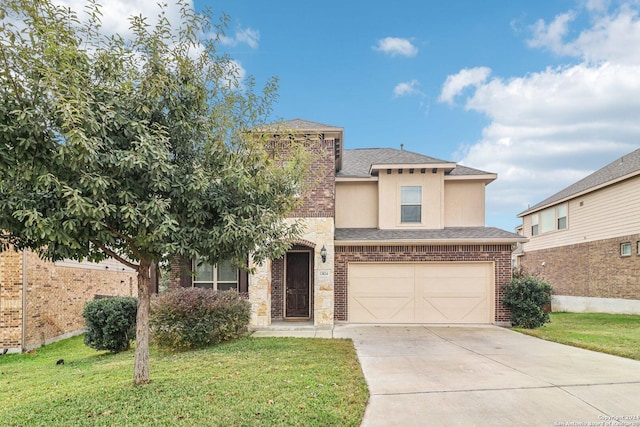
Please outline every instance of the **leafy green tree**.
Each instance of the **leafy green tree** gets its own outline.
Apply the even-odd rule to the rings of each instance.
[[[150,267],[173,256],[206,257],[210,263],[229,258],[239,265],[249,252],[256,262],[283,255],[289,241],[298,235],[300,225],[283,220],[295,205],[298,183],[308,163],[301,147],[288,140],[284,151],[249,129],[258,129],[270,115],[277,88],[276,79],[269,80],[262,90],[256,91],[253,79],[238,82],[238,70],[231,58],[216,51],[217,35],[223,34],[227,18],[213,26],[209,14],[195,14],[185,0],[180,25],[171,24],[161,7],[156,24],[150,25],[144,16],[131,17],[132,37],[102,35],[99,5],[89,1],[82,19],[75,11],[56,6],[52,0],[0,0],[0,231],[1,249],[31,249],[47,260],[68,259],[98,261],[111,257],[138,271],[138,300],[134,383],[148,383]]]

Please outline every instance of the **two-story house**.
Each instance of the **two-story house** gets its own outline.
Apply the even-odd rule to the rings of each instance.
[[[540,275],[554,287],[552,306],[553,311],[596,311],[640,314],[640,148],[620,158],[517,215],[522,218],[521,233],[530,240],[522,246],[522,251],[517,257],[517,264],[530,273]]]
[[[527,239],[519,235],[485,225],[485,186],[496,179],[496,175],[401,149],[383,148],[344,150],[344,128],[296,119],[279,124],[306,137],[308,148],[314,153],[313,178],[298,210],[291,215],[291,220],[302,221],[305,230],[284,257],[257,266],[250,276],[224,266],[205,266],[194,264],[195,275],[179,274],[179,265],[174,266],[173,286],[200,286],[205,280],[206,286],[221,289],[231,287],[248,293],[252,309],[251,326],[264,328],[274,321],[307,320],[318,326],[329,326],[337,322],[368,323],[509,323],[509,313],[501,305],[501,289],[511,278],[511,248]]]

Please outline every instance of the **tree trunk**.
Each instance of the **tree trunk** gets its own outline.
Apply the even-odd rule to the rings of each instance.
[[[149,383],[149,323],[150,301],[150,275],[149,268],[150,264],[147,261],[141,260],[137,271],[138,275],[138,299],[136,325],[136,344],[134,368],[134,384],[145,384]]]

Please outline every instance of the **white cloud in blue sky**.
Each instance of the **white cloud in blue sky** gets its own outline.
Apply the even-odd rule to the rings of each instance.
[[[260,34],[257,30],[250,28],[240,28],[234,32],[232,36],[224,35],[220,35],[220,41],[222,45],[227,46],[235,47],[241,44],[245,44],[253,49],[257,49],[259,42],[260,38]]]
[[[407,82],[402,82],[396,85],[393,90],[393,94],[394,98],[406,96],[417,95],[424,95],[419,88],[420,84],[418,80],[414,79]]]
[[[594,169],[604,166],[607,162],[598,162],[598,158],[607,158],[611,152],[625,154],[637,148],[640,140],[640,125],[637,119],[640,115],[640,54],[636,48],[640,43],[640,22],[637,11],[625,6],[608,14],[602,14],[602,7],[591,7],[598,13],[590,17],[593,24],[572,36],[571,25],[577,14],[573,11],[560,14],[548,23],[539,19],[532,28],[532,35],[528,43],[530,47],[551,50],[554,54],[578,58],[582,61],[574,65],[551,67],[519,77],[497,78],[480,82],[464,101],[465,108],[485,115],[490,121],[477,142],[461,147],[460,154],[463,163],[498,172],[500,179],[492,186],[487,203],[497,211],[516,205],[523,211],[527,204],[536,202],[552,194],[548,189],[558,189],[558,183],[569,184],[583,177]],[[446,83],[440,101],[450,102],[451,96],[445,96]],[[450,83],[464,71],[448,77],[446,82]],[[446,93],[456,95],[460,84]],[[521,188],[529,188],[529,192],[522,192]]]
[[[444,102],[449,104],[453,104],[454,98],[462,93],[464,89],[470,86],[477,86],[485,82],[491,73],[491,69],[487,67],[477,67],[473,68],[460,70],[457,74],[448,76],[442,88],[439,98],[439,102]]]
[[[394,56],[399,56],[414,57],[418,54],[418,49],[409,39],[392,37],[387,37],[377,41],[377,43],[374,47],[374,50],[379,51]]]

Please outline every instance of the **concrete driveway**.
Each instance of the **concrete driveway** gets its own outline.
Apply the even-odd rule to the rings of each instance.
[[[370,398],[362,426],[606,426],[620,425],[640,427],[640,362],[548,342],[494,326],[465,327],[461,326],[387,326],[339,325],[333,331],[334,338],[351,338],[354,342],[370,391]]]

